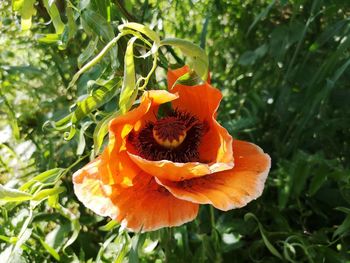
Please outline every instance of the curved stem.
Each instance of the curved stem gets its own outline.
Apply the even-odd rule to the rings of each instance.
[[[101,50],[99,54],[81,68],[73,77],[67,88],[67,89],[71,88],[82,74],[87,71],[95,65],[100,61],[102,60],[102,59],[111,48],[118,42],[121,37],[125,35],[125,33],[123,32],[121,33],[120,33],[114,38]]]

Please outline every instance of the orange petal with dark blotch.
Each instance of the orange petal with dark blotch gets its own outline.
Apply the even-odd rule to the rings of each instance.
[[[160,178],[173,181],[180,181],[203,176],[225,170],[231,169],[233,166],[233,162],[227,163],[215,163],[217,162],[207,164],[198,162],[191,162],[183,163],[168,161],[169,160],[152,161],[145,159],[135,154],[129,153],[130,158],[145,172],[154,176]]]
[[[175,197],[192,202],[202,204],[211,204],[218,209],[226,211],[231,209],[243,207],[249,202],[259,197],[262,193],[267,176],[270,168],[271,162],[270,157],[257,146],[251,143],[237,140],[234,140],[233,147],[235,161],[235,165],[233,169],[202,177],[179,182],[175,182],[157,178],[156,181],[168,189]]]
[[[137,130],[142,126],[142,122],[152,119],[156,113],[156,109],[159,105],[176,99],[178,96],[163,90],[154,90],[145,92],[141,99],[141,102],[139,106],[123,115],[117,117],[110,122],[109,127],[109,142],[108,146],[104,151],[101,157],[102,162],[99,168],[103,182],[106,184],[122,184],[126,186],[130,186],[132,180],[140,170],[130,159],[126,151],[126,139],[129,133],[133,130]]]
[[[172,195],[163,187],[157,184],[152,176],[141,172],[135,178],[133,186],[129,187],[123,187],[119,185],[105,185],[101,180],[97,167],[101,160],[98,158],[73,174],[74,191],[79,200],[88,208],[97,214],[103,216],[108,216],[121,223],[129,229],[136,232],[141,231],[151,231],[166,227],[177,226],[193,220],[197,216],[199,205],[176,198]]]

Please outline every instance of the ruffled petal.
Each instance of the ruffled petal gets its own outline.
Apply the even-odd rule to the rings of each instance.
[[[129,187],[123,187],[119,185],[106,185],[101,181],[97,167],[101,159],[96,159],[81,169],[74,173],[73,177],[74,191],[79,200],[88,208],[97,214],[103,216],[108,216],[124,225],[128,229],[135,232],[144,231],[151,231],[166,227],[178,226],[193,220],[197,216],[199,205],[186,201],[178,199],[171,194],[163,187],[157,184],[152,176],[141,172],[135,178],[133,186]]]
[[[141,231],[151,231],[166,227],[178,226],[193,220],[197,216],[199,205],[194,203],[178,199],[171,194],[163,187],[157,184],[152,176],[145,173],[141,173],[135,178],[135,182],[132,187],[120,189],[111,198],[113,203],[119,210],[119,215],[115,218],[129,229],[136,232]]]
[[[218,209],[226,211],[231,209],[243,207],[249,202],[259,197],[262,193],[267,176],[270,168],[271,162],[270,157],[257,146],[251,143],[237,140],[234,140],[233,145],[235,161],[235,165],[233,169],[202,177],[178,182],[171,181],[157,178],[156,181],[168,189],[175,197],[196,203],[203,204],[211,204]]]
[[[104,186],[100,180],[100,176],[98,170],[101,160],[98,158],[91,162],[81,169],[77,171],[73,174],[73,179],[74,191],[79,200],[84,204],[84,206],[90,209],[97,214],[103,216],[108,216],[113,218],[117,216],[118,210],[114,204],[111,201],[108,195],[111,193],[111,186]]]
[[[232,147],[233,138],[227,131],[224,127],[223,127],[213,118],[208,132],[203,136],[201,145],[198,150],[200,155],[200,159],[204,162],[209,163],[216,163],[217,165],[221,165],[226,164],[226,168],[221,170],[221,171],[229,169],[233,167],[234,159]]]
[[[189,112],[195,115],[202,120],[211,120],[212,117],[215,117],[216,112],[219,106],[222,96],[221,91],[213,87],[207,82],[203,84],[199,85],[189,86],[179,84],[172,87],[177,79],[189,71],[188,66],[181,67],[183,68],[168,71],[168,85],[170,93],[177,93],[179,96],[181,98],[172,102],[173,107],[183,111]]]
[[[172,101],[172,107],[181,111],[188,112],[196,116],[207,124],[208,128],[208,132],[203,136],[201,144],[199,148],[200,162],[196,162],[183,164],[179,163],[173,163],[164,160],[160,161],[150,161],[137,157],[131,157],[139,167],[148,173],[167,180],[178,181],[197,177],[230,169],[233,167],[233,163],[232,138],[225,128],[222,127],[216,120],[216,112],[219,106],[222,96],[221,92],[206,82],[201,85],[190,86],[180,85],[176,85],[172,88],[177,79],[189,71],[189,67],[185,66],[178,69],[168,71],[168,83],[169,91],[179,95],[179,99]]]
[[[133,110],[112,120],[109,125],[109,143],[107,148],[106,148],[101,156],[101,164],[99,168],[102,179],[105,184],[121,184],[125,186],[130,186],[132,183],[132,179],[136,176],[140,169],[130,159],[126,151],[126,139],[128,135],[132,130],[136,131],[141,128],[144,123],[149,120],[154,119],[159,105],[176,99],[178,96],[163,90],[154,90],[145,92],[141,99],[141,102],[139,106]]]
[[[181,181],[189,179],[203,176],[221,171],[227,170],[233,168],[233,162],[225,163],[211,163],[209,164],[197,162],[190,162],[184,163],[174,162],[166,160],[154,161],[147,160],[135,154],[129,153],[130,158],[140,168],[145,172],[159,178],[174,181]]]

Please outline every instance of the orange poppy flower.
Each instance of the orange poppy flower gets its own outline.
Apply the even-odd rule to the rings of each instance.
[[[216,120],[216,112],[223,94],[207,82],[201,85],[192,86],[176,85],[168,91],[160,90],[152,90],[144,93],[139,106],[127,113],[112,120],[109,125],[109,144],[100,156],[73,174],[74,190],[79,200],[87,207],[99,215],[112,217],[131,231],[150,231],[169,226],[177,226],[192,220],[197,216],[199,204],[211,204],[216,208],[224,211],[245,206],[249,202],[261,195],[270,166],[270,157],[257,146],[251,143],[233,139],[228,133]],[[186,67],[168,71],[168,86],[172,87],[178,78],[190,70]]]

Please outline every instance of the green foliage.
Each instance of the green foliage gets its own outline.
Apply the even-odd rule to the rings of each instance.
[[[0,1],[0,262],[266,262],[346,262],[350,260],[350,165],[350,93],[349,88],[350,2],[337,0],[265,1],[137,1],[86,0],[82,1]],[[155,69],[168,68],[168,62],[192,65],[193,72],[182,77],[178,82],[197,83],[206,78],[209,64],[212,83],[223,92],[224,98],[219,113],[219,121],[236,137],[249,140],[261,146],[272,158],[272,167],[263,196],[242,209],[222,213],[204,205],[194,222],[179,227],[141,234],[129,234],[113,221],[95,215],[81,205],[72,192],[71,174],[104,149],[109,120],[133,106],[142,90],[164,87],[164,75],[154,76]],[[208,56],[198,47],[191,43],[200,43]],[[150,27],[133,22],[144,23]]]

